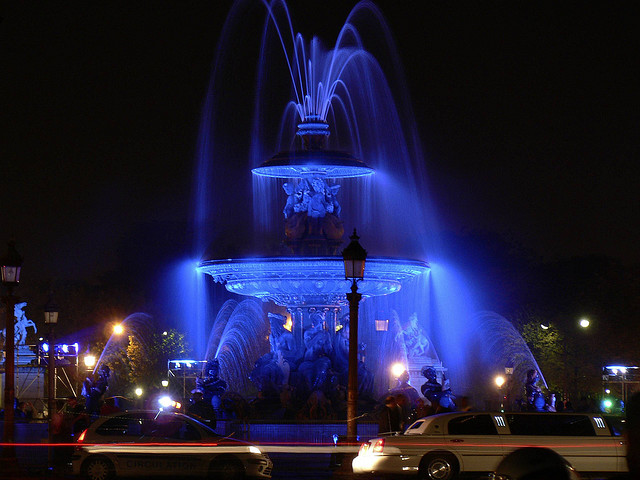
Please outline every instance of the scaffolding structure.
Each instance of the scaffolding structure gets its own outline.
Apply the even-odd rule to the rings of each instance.
[[[191,392],[195,387],[196,379],[201,376],[207,362],[203,360],[202,361],[183,359],[176,360],[168,360],[168,373],[169,381],[174,385],[179,385],[181,390],[183,399],[189,398]]]
[[[47,376],[48,360],[44,346],[46,342],[36,345],[20,345],[15,347],[15,398],[32,404],[34,408],[34,418],[46,418],[48,399],[47,394],[48,380]],[[76,397],[80,395],[81,382],[80,378],[77,345],[55,345],[55,383],[54,390],[56,398],[66,398],[72,396]],[[4,359],[0,371],[2,378],[2,387],[4,390],[5,376],[5,364]],[[4,409],[4,399],[3,396],[0,400],[0,406]],[[6,356],[6,351],[3,349],[3,360]]]
[[[636,366],[628,366],[614,365],[603,367],[603,392],[610,390],[614,396],[622,400],[623,404],[626,405],[628,400],[635,392],[640,391],[640,368]]]

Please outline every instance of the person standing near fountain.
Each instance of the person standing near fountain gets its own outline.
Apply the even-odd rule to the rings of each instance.
[[[191,393],[190,405],[187,410],[187,414],[195,418],[208,425],[210,428],[215,429],[217,421],[215,412],[210,402],[207,402],[204,398],[204,393],[201,389],[195,388]]]
[[[212,359],[207,362],[207,377],[199,377],[196,381],[196,389],[202,391],[204,396],[204,400],[210,403],[217,417],[221,416],[222,408],[222,402],[221,398],[227,388],[227,383],[219,377],[219,372],[220,368],[218,359]]]
[[[533,411],[540,412],[544,411],[545,404],[545,400],[540,387],[537,384],[539,377],[538,371],[534,369],[527,370],[527,377],[525,387],[525,392],[527,400],[527,411]]]
[[[401,427],[401,410],[397,403],[394,396],[387,396],[385,399],[385,404],[381,412],[379,419],[379,424],[378,433],[380,434],[400,431]]]
[[[110,375],[110,369],[107,365],[103,365],[98,372],[97,378],[86,378],[83,384],[82,394],[85,398],[85,408],[88,415],[95,415],[99,414],[100,405],[100,401],[102,397],[108,389],[108,382]]]

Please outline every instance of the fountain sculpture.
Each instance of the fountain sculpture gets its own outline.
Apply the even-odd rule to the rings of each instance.
[[[215,158],[244,158],[243,154],[216,140],[239,134],[240,96],[218,95],[234,87],[225,70],[229,43],[238,25],[239,3],[235,4],[223,31],[203,115],[199,145],[195,219],[198,251],[205,251],[203,237],[208,234],[213,245],[196,269],[224,286],[228,292],[263,301],[263,308],[244,302],[224,306],[214,326],[205,359],[219,358],[222,375],[231,390],[247,392],[249,378],[264,393],[273,394],[288,385],[303,393],[336,391],[346,384],[346,333],[349,327],[345,295],[349,290],[340,253],[346,232],[356,226],[368,251],[380,254],[367,257],[364,279],[358,287],[364,299],[360,311],[360,393],[378,399],[397,383],[388,373],[392,362],[402,362],[408,373],[407,385],[420,386],[424,367],[433,368],[440,383],[446,370],[435,348],[441,349],[454,389],[469,387],[473,329],[468,327],[475,307],[465,286],[455,289],[431,286],[435,270],[425,260],[427,250],[437,250],[438,241],[434,236],[435,214],[429,198],[424,162],[395,47],[380,11],[370,2],[360,2],[349,15],[332,49],[324,50],[316,37],[308,44],[300,34],[294,34],[287,4],[281,1],[263,2],[267,14],[260,37],[254,116],[246,156],[251,164],[215,161],[216,175],[212,163]],[[280,123],[274,122],[271,107],[283,96],[281,72],[289,76],[293,99],[287,102]],[[233,233],[235,247],[257,241],[251,256],[219,254],[224,235]],[[248,209],[240,209],[235,216],[213,201],[225,197],[230,207],[253,195],[253,218],[240,217]],[[383,64],[365,47],[372,40],[385,45]],[[253,172],[251,193],[240,188],[249,171]],[[251,334],[233,334],[233,325],[252,329]],[[271,49],[279,51],[280,59],[270,59]],[[227,97],[235,100],[225,108]],[[236,190],[229,192],[230,179]]]

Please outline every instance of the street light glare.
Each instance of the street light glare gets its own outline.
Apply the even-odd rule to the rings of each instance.
[[[143,392],[143,389],[139,387],[137,388],[136,388],[134,392],[135,392],[135,393],[138,397],[142,396]]]
[[[544,330],[550,329],[549,328],[549,326],[542,324],[540,324],[540,327]]]
[[[584,328],[588,328],[590,326],[590,322],[588,319],[584,318],[579,321],[579,323],[580,327]]]
[[[116,324],[113,328],[113,333],[117,335],[121,335],[124,331],[124,329],[122,325],[120,324]]]
[[[500,376],[496,376],[494,380],[496,385],[500,388],[501,387],[502,387],[505,382],[505,378],[503,376],[499,375]]]
[[[406,370],[403,364],[401,363],[396,363],[392,365],[391,370],[392,373],[395,378],[399,377]]]
[[[96,357],[92,355],[86,355],[84,358],[84,363],[87,368],[91,368],[95,366],[96,362]]]

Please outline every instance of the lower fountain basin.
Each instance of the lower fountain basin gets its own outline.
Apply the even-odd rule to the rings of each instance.
[[[226,289],[230,292],[258,298],[288,307],[317,305],[328,306],[340,306],[347,305],[346,293],[350,291],[351,281],[345,279],[344,265],[342,257],[272,257],[237,259],[207,260],[199,264],[197,271],[211,275],[216,282],[225,284]],[[408,259],[384,257],[368,257],[366,263],[364,279],[358,283],[358,290],[365,298],[390,294],[400,290],[402,283],[430,271],[427,262]]]

